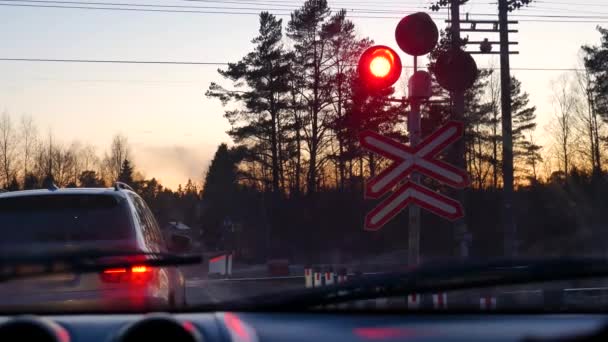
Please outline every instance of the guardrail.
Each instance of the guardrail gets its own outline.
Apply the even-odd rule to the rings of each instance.
[[[508,291],[501,291],[497,289],[478,289],[445,293],[405,294],[395,297],[360,301],[336,306],[343,308],[405,308],[411,310],[443,310],[453,308],[462,308],[475,309],[483,311],[533,309],[547,309],[558,311],[565,309],[582,308],[608,308],[608,287],[598,287],[562,288],[525,289]],[[281,276],[273,277],[232,277],[217,279],[198,280],[196,285],[206,287],[215,293],[217,300],[227,300],[291,290],[325,286],[342,283],[358,277],[382,273],[378,272],[363,273],[359,272],[339,272],[315,270],[307,268],[302,275]]]

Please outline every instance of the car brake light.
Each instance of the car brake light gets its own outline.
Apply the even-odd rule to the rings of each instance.
[[[134,266],[131,268],[131,272],[134,273],[141,273],[150,272],[151,270],[152,269],[146,266]]]
[[[154,272],[153,268],[143,265],[136,265],[138,266],[133,266],[129,269],[125,268],[112,268],[104,270],[100,275],[101,280],[105,282],[112,283],[126,283],[143,284],[149,282],[154,276]]]

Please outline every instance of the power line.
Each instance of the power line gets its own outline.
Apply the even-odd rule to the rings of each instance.
[[[229,15],[253,15],[258,16],[260,12],[251,12],[229,11],[230,7],[224,8],[227,10],[219,11],[187,10],[155,9],[153,8],[135,8],[113,7],[76,6],[68,6],[52,5],[0,3],[0,6],[17,7],[42,8],[69,9],[97,10],[116,11],[143,12],[170,13],[216,14]],[[551,23],[601,23],[608,22],[608,17],[588,16],[557,16],[529,15],[525,17],[536,18],[563,18],[559,20],[520,19],[519,21],[526,22]],[[350,15],[351,18],[384,19],[400,19],[400,16],[382,16],[378,15],[374,16],[366,15]],[[494,16],[495,14],[478,13],[472,15],[485,16]],[[256,10],[280,11],[283,9],[265,9],[261,8]],[[289,13],[274,13],[278,16],[289,16]],[[587,18],[592,20],[563,20],[566,19],[577,19],[575,18],[583,19]],[[437,20],[443,20],[448,18],[433,17]],[[362,11],[359,13],[366,13]]]
[[[224,62],[215,62],[193,61],[164,61],[142,60],[113,60],[91,59],[56,59],[34,58],[0,58],[0,61],[11,62],[38,62],[61,63],[86,63],[109,64],[128,64],[171,65],[194,65],[217,66],[226,66],[230,63]],[[579,68],[543,68],[522,67],[518,68],[511,68],[512,70],[521,71],[582,71],[585,69]],[[500,68],[494,67],[489,68],[481,68],[486,69],[498,70]],[[403,68],[413,69],[413,66],[406,66]]]
[[[177,65],[206,65],[225,66],[229,63],[213,62],[207,62],[185,61],[155,61],[133,60],[100,60],[78,59],[54,59],[32,58],[0,58],[0,61],[25,62],[40,62],[63,63],[85,63],[108,64],[154,64]]]
[[[77,1],[39,0],[0,0],[0,2],[19,3],[37,3],[56,4],[89,5],[114,6],[142,7],[163,8],[183,8],[206,9],[237,10],[264,10],[264,8],[258,7],[238,7],[216,6],[204,6],[182,5],[169,5],[149,4],[127,3],[103,2]],[[364,8],[352,8],[350,7],[346,10],[353,11],[357,11],[373,13],[377,12],[380,13],[394,13],[394,10],[383,10]],[[291,11],[291,9],[270,9],[276,11]],[[293,6],[294,9],[299,7]]]
[[[588,6],[607,7],[608,9],[608,5],[604,4],[590,3],[579,3],[578,1],[571,3],[565,2],[553,1],[535,0],[535,2],[541,3],[558,4],[576,6]]]

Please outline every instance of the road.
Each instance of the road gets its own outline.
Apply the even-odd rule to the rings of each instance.
[[[304,285],[302,277],[290,277],[276,278],[272,280],[251,278],[244,278],[233,280],[214,279],[210,280],[199,277],[188,277],[186,280],[186,297],[188,305],[196,305],[236,300],[243,298],[286,291],[290,290],[303,289]]]

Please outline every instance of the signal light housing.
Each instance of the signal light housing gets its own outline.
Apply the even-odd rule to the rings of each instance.
[[[377,90],[387,88],[393,85],[400,77],[402,70],[402,64],[400,58],[394,50],[386,46],[378,45],[369,48],[360,56],[358,67],[358,72],[359,76],[363,82],[368,88]]]

